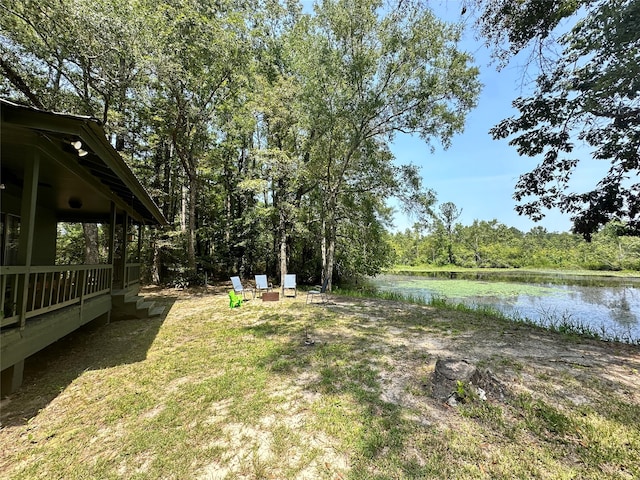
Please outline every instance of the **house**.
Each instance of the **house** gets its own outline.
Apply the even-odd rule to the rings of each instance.
[[[161,312],[139,297],[141,225],[166,225],[166,220],[154,202],[110,143],[99,121],[89,117],[48,112],[0,99],[0,368],[2,372],[1,395],[6,395],[21,386],[25,359],[83,325],[92,322],[109,322],[112,318],[131,316],[144,317]],[[96,265],[56,265],[56,237],[58,222],[97,223],[108,226],[108,262]]]

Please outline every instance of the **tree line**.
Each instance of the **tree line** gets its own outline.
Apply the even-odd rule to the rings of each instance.
[[[172,226],[146,232],[143,263],[151,281],[162,282],[177,274],[191,276],[266,273],[274,277],[295,271],[303,282],[346,276],[377,273],[392,259],[387,230],[393,215],[385,200],[393,196],[424,225],[433,216],[436,194],[424,185],[417,166],[396,164],[387,145],[401,132],[446,145],[463,129],[466,114],[474,107],[481,87],[472,57],[458,45],[466,21],[492,49],[501,66],[528,45],[541,70],[533,97],[513,102],[522,116],[505,120],[490,132],[496,138],[509,138],[520,154],[544,156],[541,165],[518,181],[515,195],[520,213],[539,219],[544,208],[555,207],[573,216],[575,231],[588,238],[616,219],[621,234],[638,234],[640,208],[637,182],[640,115],[637,102],[639,3],[634,0],[522,0],[466,0],[461,2],[460,23],[441,22],[422,0],[317,0],[309,13],[295,0],[162,0],[4,0],[0,6],[0,95],[43,109],[93,116],[102,122],[112,142],[143,183]],[[611,162],[611,169],[593,191],[570,193],[568,181],[580,160],[570,156],[575,140],[595,147],[594,158]],[[462,260],[457,227],[444,232],[447,262]],[[570,31],[547,49],[558,24],[579,12],[581,16]],[[469,258],[480,264],[490,256],[478,246]],[[84,225],[84,238],[99,238],[95,227]],[[67,235],[80,234],[76,227],[64,226]],[[62,256],[75,256],[70,248]]]
[[[640,271],[640,238],[620,234],[621,223],[612,222],[593,235],[589,243],[580,235],[567,232],[548,232],[544,227],[535,227],[526,233],[495,220],[474,220],[470,226],[455,222],[456,218],[440,214],[427,228],[420,224],[401,232],[389,233],[388,241],[393,253],[389,265],[425,266],[436,267],[450,266],[470,268],[537,268],[603,270],[629,270]]]
[[[384,201],[391,195],[400,198],[406,208],[423,215],[434,201],[433,193],[423,185],[416,166],[395,164],[387,144],[399,132],[417,134],[427,142],[446,143],[463,128],[466,113],[475,106],[480,87],[470,56],[458,48],[462,26],[444,23],[418,1],[324,0],[315,4],[313,13],[304,13],[298,1],[177,0],[123,2],[119,0],[5,0],[2,6],[1,95],[44,109],[92,116],[101,120],[114,145],[141,180],[173,227],[149,231],[145,238],[145,264],[153,281],[163,281],[174,274],[193,276],[205,271],[214,275],[266,273],[274,276],[296,271],[302,282],[344,275],[376,273],[387,254],[382,238],[391,213]],[[80,235],[73,226],[64,226],[67,235]]]

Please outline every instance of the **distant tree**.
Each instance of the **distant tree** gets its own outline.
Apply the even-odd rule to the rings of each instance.
[[[465,267],[485,268],[490,267],[518,267],[603,270],[640,270],[640,237],[625,236],[620,234],[620,229],[625,227],[619,222],[611,222],[593,236],[592,242],[587,242],[579,235],[568,233],[548,233],[541,227],[536,227],[526,234],[513,227],[509,227],[495,220],[488,221],[474,220],[472,224],[467,226],[457,223],[454,229],[455,265]],[[448,264],[446,232],[442,222],[437,221],[428,235],[416,237],[415,232],[408,230],[388,236],[386,241],[396,254],[395,261],[396,265],[431,265],[440,266]],[[429,255],[417,257],[416,251],[428,252]]]
[[[460,227],[458,234],[461,243],[468,253],[467,258],[471,257],[472,260],[465,263],[468,265],[472,265],[476,267],[504,266],[497,263],[492,255],[496,246],[501,243],[498,235],[497,230],[501,225],[495,219],[491,221],[480,221],[476,220],[469,226]]]
[[[443,231],[445,238],[448,264],[454,265],[456,261],[453,250],[454,240],[454,234],[456,223],[463,211],[457,207],[453,202],[447,202],[439,205],[439,213],[436,215],[437,221],[442,227],[441,231]]]

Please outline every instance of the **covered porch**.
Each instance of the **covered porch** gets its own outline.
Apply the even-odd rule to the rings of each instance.
[[[108,322],[117,315],[141,316],[158,313],[137,296],[140,284],[140,249],[145,225],[161,225],[167,223],[154,202],[110,143],[99,121],[88,117],[53,113],[19,105],[0,99],[1,170],[0,175],[0,335],[2,382],[2,396],[20,387],[25,359],[88,322]],[[56,261],[56,239],[59,221],[102,225],[107,233],[107,258],[96,264],[58,265]]]

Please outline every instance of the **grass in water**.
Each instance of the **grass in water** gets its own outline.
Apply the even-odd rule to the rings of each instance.
[[[303,296],[274,303],[251,302],[230,311],[226,294],[222,291],[160,291],[156,297],[170,308],[166,318],[123,321],[78,332],[29,360],[23,388],[2,402],[0,440],[0,476],[13,479],[158,478],[234,479],[247,478],[381,479],[396,478],[639,478],[640,350],[634,346],[575,339],[473,310],[449,306],[441,301],[407,303],[405,297],[369,298],[332,294],[327,305],[305,305]],[[485,398],[473,392],[473,385],[461,382],[454,388],[464,401],[453,407],[433,396],[435,361],[444,357],[466,360],[491,373],[501,387],[487,390]]]
[[[578,321],[565,312],[556,312],[552,311],[542,312],[540,320],[534,320],[516,315],[508,315],[496,308],[489,305],[468,305],[457,302],[453,302],[445,296],[435,295],[427,299],[423,296],[393,291],[378,290],[374,287],[364,287],[357,289],[341,289],[338,293],[358,298],[373,298],[410,303],[418,305],[426,305],[445,310],[474,313],[481,316],[510,321],[535,327],[541,327],[554,332],[572,336],[576,336],[593,339],[640,345],[640,338],[633,338],[629,336],[613,336],[607,333],[603,326],[599,329],[593,327],[584,322]]]

